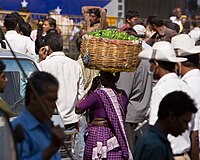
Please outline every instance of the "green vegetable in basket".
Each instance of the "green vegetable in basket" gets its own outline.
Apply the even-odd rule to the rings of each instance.
[[[101,34],[99,33],[95,33],[94,36],[97,37],[101,37]]]
[[[123,32],[120,32],[116,33],[116,39],[121,40],[127,40],[128,36],[127,33]]]
[[[102,33],[101,37],[103,38],[107,38],[112,39],[113,34],[112,31],[113,30],[102,30],[102,32],[100,33]]]
[[[97,37],[106,38],[112,39],[125,40],[132,40],[130,41],[134,40],[138,40],[138,38],[132,35],[129,36],[126,32],[120,32],[116,29],[106,30],[100,30],[98,29],[92,32],[87,33],[88,35]]]
[[[132,35],[130,35],[129,37],[128,35],[128,40],[137,40],[138,38]]]

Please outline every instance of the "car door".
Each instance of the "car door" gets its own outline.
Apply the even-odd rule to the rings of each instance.
[[[3,160],[17,160],[17,155],[15,143],[13,135],[13,130],[12,132],[11,126],[9,120],[4,111],[0,109],[0,159]]]

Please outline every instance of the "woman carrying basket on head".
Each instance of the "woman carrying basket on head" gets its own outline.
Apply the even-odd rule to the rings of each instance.
[[[120,73],[118,72],[113,75],[112,73],[108,72],[100,71],[100,77],[94,78],[92,88],[91,86],[91,91],[86,98],[79,102],[76,106],[76,113],[80,114],[87,110],[89,110],[91,121],[86,130],[85,137],[86,145],[84,153],[84,160],[96,159],[100,159],[131,160],[132,156],[129,147],[126,135],[125,122],[125,117],[127,109],[128,99],[125,91],[117,89],[115,85],[119,78]],[[103,87],[96,89],[101,83]]]
[[[107,29],[108,25],[106,18],[106,10],[103,8],[96,6],[83,6],[82,8],[82,12],[86,22],[86,31],[89,32],[95,31],[97,29]]]

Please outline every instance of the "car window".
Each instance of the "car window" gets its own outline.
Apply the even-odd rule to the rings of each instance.
[[[10,106],[12,110],[16,113],[21,113],[24,107],[25,86],[26,84],[26,77],[24,76],[17,63],[14,59],[2,59],[3,61],[6,65],[5,73],[8,78],[8,82],[6,87],[4,91],[5,92],[1,94],[1,96]],[[19,61],[21,65],[24,70],[26,75],[28,76],[33,72],[37,70],[38,70],[37,67],[33,61],[26,59],[19,59]]]
[[[26,59],[18,59],[20,64],[21,64],[22,67],[25,71],[27,75],[31,74],[29,73],[36,70],[38,70],[37,67],[33,61]],[[17,63],[14,59],[2,59],[3,61],[6,65],[6,71],[18,71],[22,72],[21,71]]]

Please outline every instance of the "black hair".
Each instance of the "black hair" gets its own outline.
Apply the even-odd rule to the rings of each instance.
[[[37,55],[38,53],[40,48],[44,46],[45,46],[44,41],[44,36],[42,36],[43,32],[43,26],[42,28],[44,21],[44,19],[40,19],[38,22],[37,29],[37,37],[35,41],[35,51]]]
[[[192,54],[194,55],[183,56],[188,59],[187,60],[187,61],[181,63],[183,66],[193,68],[198,68],[199,64],[199,54]]]
[[[200,46],[200,39],[196,41],[195,46]]]
[[[23,7],[18,10],[21,12],[30,12],[28,7]]]
[[[48,21],[50,26],[54,28],[55,30],[56,26],[56,20],[53,18],[47,18],[43,21]]]
[[[32,91],[32,87],[37,91],[37,93],[40,97],[41,96],[45,93],[47,86],[51,85],[55,85],[55,86],[59,87],[59,83],[57,79],[51,74],[46,72],[36,71],[37,72],[33,72],[28,79],[28,81],[26,85],[25,99],[25,103],[27,107],[28,106],[30,102],[30,95],[35,93]],[[31,88],[31,84],[32,86]]]
[[[192,27],[197,27],[198,25],[198,23],[196,21],[192,21],[190,25],[194,26]]]
[[[12,12],[11,15],[17,18],[18,25],[19,24],[21,24],[25,22],[23,18],[22,18],[18,12]]]
[[[37,38],[43,37],[42,36],[43,32],[43,28],[42,28],[44,21],[44,19],[39,19],[37,26]]]
[[[137,11],[133,10],[128,10],[126,13],[125,17],[126,19],[130,19],[134,17],[139,17],[139,13]]]
[[[155,25],[156,27],[160,27],[164,25],[164,23],[162,19],[156,16],[150,16],[147,18],[147,22],[145,23],[152,25],[152,26]]]
[[[58,51],[62,51],[63,49],[63,40],[61,35],[55,32],[50,32],[52,33],[49,33],[46,35],[44,40],[45,44],[46,45],[51,47],[49,48],[51,48],[53,52]]]
[[[26,36],[30,37],[31,32],[32,28],[31,30],[31,25],[29,23],[25,22],[21,24],[19,24],[19,32],[22,32],[24,36]]]
[[[166,27],[171,29],[177,32],[178,33],[179,33],[180,27],[177,23],[174,23],[170,21],[166,23],[165,24]]]
[[[99,18],[101,17],[100,12],[101,11],[97,8],[93,8],[95,9],[90,9],[89,12],[89,14],[93,14],[92,13],[96,15],[98,19]]]
[[[100,71],[100,75],[101,77],[106,79],[114,83],[116,83],[118,81],[120,74],[120,72],[113,73],[105,71]]]
[[[151,24],[152,23],[152,19],[156,17],[157,16],[149,16],[146,20],[146,25]]]
[[[168,94],[164,97],[160,103],[158,113],[158,119],[162,120],[166,119],[169,115],[171,113],[173,113],[178,117],[188,112],[195,113],[197,112],[197,108],[196,107],[193,99],[191,99],[191,97],[184,92],[180,91],[175,91]]]
[[[11,30],[15,30],[17,26],[18,22],[18,21],[17,17],[11,14],[7,14],[4,19],[4,25],[8,31]]]
[[[175,69],[176,63],[171,62],[163,61],[156,60],[160,67],[161,67],[166,70],[170,72],[175,72]]]
[[[0,74],[5,70],[6,66],[2,60],[0,60]]]

